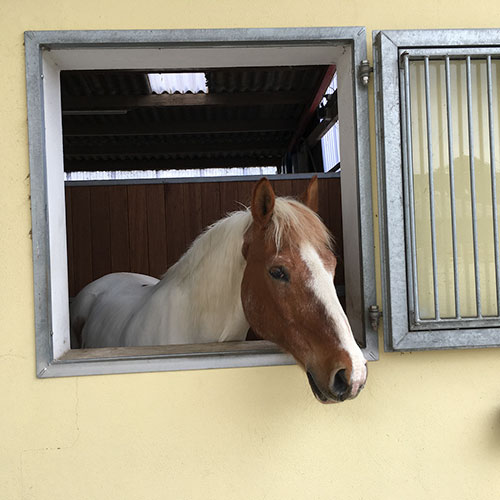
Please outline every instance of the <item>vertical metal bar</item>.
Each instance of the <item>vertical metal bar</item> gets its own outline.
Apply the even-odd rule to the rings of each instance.
[[[496,185],[495,149],[494,134],[493,98],[492,93],[491,55],[487,55],[487,72],[488,106],[489,132],[490,156],[491,182],[492,204],[493,227],[494,239],[495,270],[496,286],[497,312],[498,317],[500,314],[500,263],[499,246],[498,223]]]
[[[471,71],[471,57],[467,55],[466,60],[467,99],[468,117],[468,132],[469,148],[470,170],[471,205],[473,237],[474,262],[476,297],[477,317],[482,318],[481,300],[480,293],[480,282],[479,265],[478,246],[477,223],[476,198],[475,175],[474,148],[473,126],[472,119],[472,94]]]
[[[448,140],[449,170],[450,194],[451,223],[452,227],[453,262],[454,278],[455,308],[455,317],[459,320],[461,316],[460,309],[460,295],[459,288],[458,267],[457,246],[456,223],[455,181],[454,172],[453,134],[452,110],[451,97],[450,70],[450,58],[446,55],[445,60],[446,92],[447,120]]]
[[[412,135],[411,112],[410,76],[409,55],[405,53],[404,58],[405,103],[406,131],[406,153],[408,176],[408,183],[410,232],[411,252],[411,266],[412,270],[411,274],[412,280],[413,302],[413,312],[414,316],[413,320],[418,323],[420,319],[418,287],[417,262],[416,257],[416,243],[415,214],[414,188],[413,179],[414,174],[413,169]]]
[[[433,156],[432,140],[431,117],[430,88],[429,63],[429,57],[424,57],[425,79],[425,91],[426,113],[427,135],[427,148],[428,158],[429,180],[429,198],[430,212],[431,234],[432,260],[432,266],[434,293],[435,320],[440,319],[438,283],[437,272],[437,257],[436,242],[435,219],[434,189]]]

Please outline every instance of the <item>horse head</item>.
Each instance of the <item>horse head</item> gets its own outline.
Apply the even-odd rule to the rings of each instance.
[[[347,318],[338,299],[334,284],[334,278],[337,261],[332,249],[332,239],[327,229],[316,214],[318,203],[317,179],[313,177],[301,202],[287,198],[276,198],[270,182],[265,178],[260,180],[254,189],[251,203],[252,223],[245,234],[242,251],[246,261],[241,290],[241,295],[244,313],[250,325],[262,338],[274,342],[290,353],[305,370],[312,390],[316,398],[323,403],[337,402],[356,397],[366,382],[367,371],[364,356],[355,341]]]

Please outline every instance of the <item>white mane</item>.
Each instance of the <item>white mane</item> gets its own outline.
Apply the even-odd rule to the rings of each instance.
[[[193,317],[197,318],[216,310],[219,315],[225,309],[224,314],[218,317],[227,317],[227,313],[235,313],[226,309],[235,307],[235,297],[239,298],[241,284],[245,263],[242,253],[243,236],[253,221],[250,211],[246,210],[232,213],[210,226],[200,235],[196,238],[189,249],[174,266],[169,269],[160,282],[159,287],[174,287],[185,291],[189,296],[189,301],[192,306],[191,313]]]

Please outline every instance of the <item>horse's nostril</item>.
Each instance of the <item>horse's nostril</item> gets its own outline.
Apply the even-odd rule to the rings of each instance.
[[[332,391],[335,396],[341,398],[347,393],[349,388],[349,384],[347,378],[345,369],[341,369],[337,371],[334,377]]]

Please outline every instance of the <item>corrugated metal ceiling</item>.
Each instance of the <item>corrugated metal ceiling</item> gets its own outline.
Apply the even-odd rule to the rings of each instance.
[[[205,71],[210,99],[217,98],[217,104],[212,101],[190,105],[190,94],[183,97],[185,105],[173,105],[163,96],[153,95],[146,73],[106,71],[67,71],[61,73],[65,167],[67,171],[104,169],[107,163],[109,170],[177,168],[186,160],[187,168],[204,168],[221,166],[280,165],[290,147],[296,128],[322,83],[327,67],[323,66],[305,67],[236,68]],[[106,97],[109,97],[110,109],[106,109]]]

